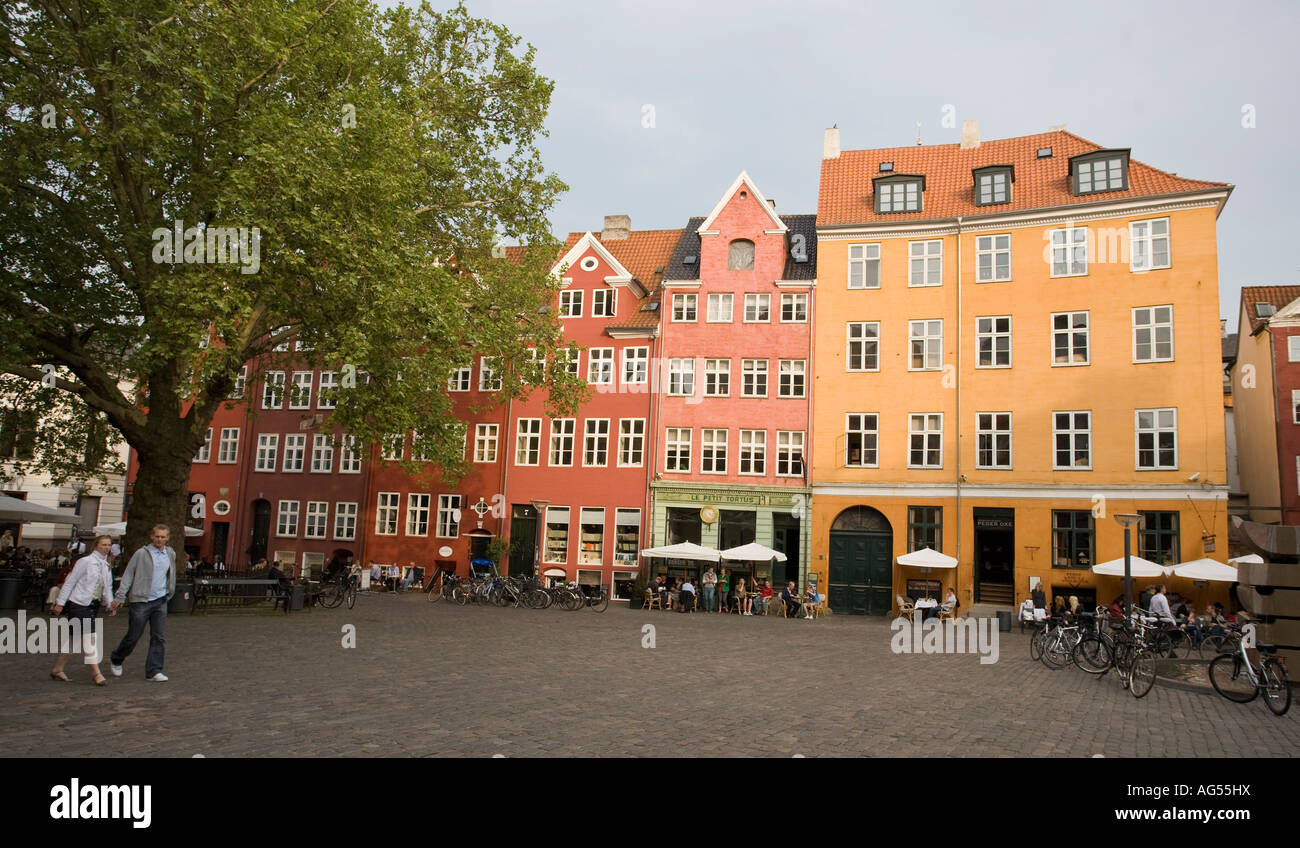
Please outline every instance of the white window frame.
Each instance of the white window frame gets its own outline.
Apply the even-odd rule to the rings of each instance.
[[[338,371],[320,371],[319,388],[317,396],[317,409],[330,410],[337,408],[337,400],[326,395],[338,388]]]
[[[243,397],[246,387],[248,369],[247,365],[241,367],[236,377],[234,386],[228,399],[238,399]]]
[[[437,522],[435,530],[436,538],[459,538],[460,521],[456,514],[460,512],[462,500],[460,494],[439,494],[438,499]]]
[[[778,364],[778,398],[806,398],[808,385],[807,372],[807,359],[779,359]]]
[[[1132,309],[1132,354],[1134,363],[1153,363],[1174,361],[1175,344],[1174,333],[1174,308],[1172,303],[1152,306],[1136,307]],[[1139,355],[1139,344],[1138,337],[1139,331],[1145,329],[1149,334],[1148,346],[1151,356],[1144,358]],[[1165,357],[1158,356],[1159,340],[1158,336],[1161,329],[1167,329],[1168,335],[1169,355]],[[1162,321],[1157,319],[1157,310],[1168,309],[1168,321]],[[1144,323],[1139,323],[1139,312],[1147,312],[1149,320]]]
[[[275,473],[277,464],[279,441],[279,434],[268,434],[264,433],[258,435],[257,449],[254,472]]]
[[[704,360],[704,397],[728,397],[730,385],[730,366],[731,360],[727,358]]]
[[[852,290],[877,290],[881,288],[882,280],[882,260],[880,243],[848,244],[848,256],[847,289]],[[875,284],[871,284],[871,275],[870,270],[874,264]],[[859,282],[855,285],[855,271],[859,273]]]
[[[770,323],[771,317],[771,295],[767,293],[746,293],[745,295],[743,323]]]
[[[803,292],[787,292],[781,294],[781,304],[780,323],[808,323],[809,299],[808,294]],[[788,304],[792,317],[786,318]]]
[[[688,474],[691,470],[692,437],[693,433],[692,428],[686,427],[668,427],[665,433],[665,472]]]
[[[845,371],[853,373],[880,372],[880,322],[876,321],[846,322],[846,342]],[[854,368],[852,364],[855,356],[854,349],[855,345],[860,346],[859,358],[863,367]],[[870,357],[874,362],[874,367],[866,367]],[[874,354],[869,357],[869,351],[874,345]],[[874,328],[874,337],[868,334]]]
[[[1171,238],[1170,233],[1170,219],[1165,217],[1131,222],[1129,226],[1129,242],[1130,270],[1135,273],[1144,273],[1151,270],[1172,268]],[[1155,264],[1156,243],[1164,241],[1165,263]],[[1164,233],[1155,233],[1156,227],[1163,223]]]
[[[313,371],[295,371],[292,375],[292,379],[288,409],[301,410],[310,409],[311,405],[314,376]]]
[[[1300,334],[1288,336],[1288,362],[1300,362]]]
[[[767,442],[767,431],[763,429],[741,429],[739,433],[738,462],[737,466],[738,474],[745,476],[767,476],[766,452]]]
[[[671,322],[676,323],[696,323],[698,318],[698,294],[693,292],[678,292],[673,294],[672,300]]]
[[[561,290],[559,300],[559,315],[560,319],[573,318],[581,318],[583,314],[583,290]]]
[[[300,513],[300,502],[296,500],[279,500],[277,507],[276,538],[297,538]]]
[[[306,434],[285,434],[282,470],[283,473],[302,473],[305,467],[306,449]]]
[[[479,391],[488,392],[501,390],[502,386],[502,382],[501,378],[494,369],[495,357],[485,356],[481,358],[480,365]]]
[[[614,385],[615,379],[615,349],[611,347],[603,347],[599,348],[590,348],[588,352],[588,370],[587,383],[597,385]]]
[[[1135,447],[1135,471],[1163,471],[1178,470],[1179,466],[1177,412],[1176,408],[1135,409],[1134,417]],[[1160,434],[1171,433],[1173,437],[1173,465],[1159,465],[1160,449]],[[1152,436],[1152,445],[1151,452],[1156,465],[1141,465],[1141,445],[1143,435]],[[1152,426],[1144,428],[1140,422],[1144,413],[1152,416]],[[1170,420],[1166,426],[1159,419],[1166,414]]]
[[[329,501],[308,501],[304,521],[304,539],[326,539],[329,525]]]
[[[1052,410],[1052,454],[1053,470],[1070,471],[1091,471],[1094,442],[1092,438],[1092,410]],[[1071,465],[1058,465],[1058,452],[1057,441],[1061,435],[1069,436]],[[1080,465],[1076,463],[1078,451],[1076,440],[1079,435],[1087,435],[1087,465]],[[1087,428],[1079,428],[1076,419],[1078,415],[1087,415]],[[1059,415],[1068,415],[1068,426],[1064,429],[1060,428],[1058,419]]]
[[[943,239],[928,239],[930,240],[908,241],[908,287],[933,287],[942,285],[943,277]]]
[[[644,466],[646,418],[624,418],[619,420],[619,449],[617,467],[640,467]],[[636,462],[624,462],[625,456],[630,456],[634,451],[637,458]]]
[[[473,366],[453,369],[448,381],[448,388],[449,392],[467,392],[471,390],[473,379]]]
[[[236,464],[238,460],[238,453],[240,438],[240,429],[236,427],[222,427],[218,448],[217,464]]]
[[[720,428],[704,428],[701,432],[701,463],[700,474],[724,475],[727,473],[727,467],[729,440],[729,430]]]
[[[549,467],[573,467],[575,463],[576,418],[551,418],[550,423],[548,462]],[[568,455],[568,462],[557,461],[557,458],[562,460],[566,451]]]
[[[908,422],[908,468],[921,469],[942,469],[944,460],[944,412],[931,412],[929,413],[909,413]],[[916,464],[912,462],[913,442],[916,437],[922,438],[922,464]],[[938,447],[938,464],[928,462],[928,457],[932,449],[930,445],[932,439],[937,439]],[[919,430],[914,428],[919,418],[922,426]],[[931,427],[937,418],[937,428]]]
[[[693,396],[695,388],[695,359],[691,357],[669,359],[669,382],[668,395],[673,396]]]
[[[548,506],[543,517],[543,563],[566,563],[568,551],[572,541],[569,537],[571,525],[571,509],[566,506]],[[565,534],[564,547],[564,559],[551,559],[549,551],[551,550],[550,539],[550,524],[563,525]]]
[[[776,477],[802,478],[805,468],[805,431],[795,431],[777,430],[777,454]],[[792,471],[796,454],[798,458],[799,471]]]
[[[615,317],[617,313],[617,288],[593,289],[592,317]]]
[[[517,422],[515,454],[515,465],[520,466],[540,466],[540,461],[541,428],[542,418],[520,418]]]
[[[499,432],[499,425],[495,423],[477,423],[476,428],[476,434],[474,458],[474,463],[494,463],[497,459]]]
[[[1053,278],[1060,278],[1089,275],[1090,232],[1086,227],[1068,227],[1049,230],[1049,275]],[[1061,262],[1065,267],[1065,272],[1057,273],[1058,253],[1062,257]],[[1082,251],[1082,262],[1078,263],[1078,254]]]
[[[741,397],[758,398],[768,398],[769,359],[742,359]],[[757,388],[758,378],[762,377],[762,393],[748,391],[749,385],[746,379],[747,374],[753,377],[754,388]]]
[[[876,412],[852,412],[845,414],[844,447],[843,463],[845,468],[879,468],[880,443],[879,424],[880,415]],[[860,449],[860,461],[855,463],[850,460],[849,451],[849,436],[853,433],[860,434],[863,443]],[[867,434],[874,436],[875,447],[870,450],[875,460],[869,463],[864,461],[867,454],[865,443]],[[853,426],[855,417],[860,418],[857,430]],[[867,427],[867,417],[871,418],[872,427]]]
[[[1291,400],[1293,416],[1292,423],[1300,424],[1300,389],[1293,389]]]
[[[382,536],[398,536],[400,502],[400,492],[377,492],[377,498],[375,534]],[[385,518],[389,520],[385,524]]]
[[[407,509],[405,535],[409,537],[428,537],[431,499],[429,493],[407,493]]]
[[[993,170],[978,174],[976,189],[977,195],[977,205],[995,205],[1009,202],[1011,187],[1010,174],[1005,170]]]
[[[943,369],[943,319],[909,320],[908,371],[938,371]],[[918,343],[922,361],[922,367],[917,367],[913,364]],[[934,364],[930,364],[932,359],[936,360]],[[920,334],[916,334],[919,328]]]
[[[976,283],[1005,282],[1012,280],[1011,241],[1011,234],[991,234],[976,236]],[[1005,276],[1000,276],[998,257],[1005,254]],[[989,258],[988,269],[989,274],[985,275],[982,260],[985,256]],[[1005,246],[999,246],[999,241],[1005,239]]]
[[[356,537],[356,529],[358,520],[359,504],[355,502],[336,502],[333,535],[334,541],[353,541]]]
[[[999,315],[995,316],[976,316],[976,347],[975,358],[976,368],[983,370],[1008,369],[1013,366],[1013,318],[1009,315]],[[997,341],[1006,338],[1007,346],[1005,363],[999,363]],[[982,343],[986,340],[990,341],[991,364],[982,364],[983,349]],[[1007,328],[1004,332],[998,329],[997,322],[1005,320]],[[984,329],[984,322],[988,322],[988,328]]]
[[[605,418],[589,418],[584,420],[584,428],[583,467],[608,467],[609,463],[610,429],[611,419]],[[589,455],[593,452],[593,439],[595,452],[598,458],[603,455],[602,461],[588,462]]]
[[[1012,470],[1014,460],[1014,439],[1013,435],[1014,423],[1013,413],[1009,411],[976,412],[977,431],[976,448],[976,469]],[[992,442],[991,452],[993,464],[983,463],[980,458],[981,452],[980,441],[987,436]],[[1005,436],[1007,460],[1006,464],[998,464],[998,440],[999,436]],[[1006,416],[1006,427],[1002,428],[998,426],[1000,416]]]
[[[648,383],[649,365],[649,347],[629,347],[622,350],[622,371],[624,384],[644,384]]]
[[[193,463],[201,463],[206,464],[210,463],[211,457],[211,450],[214,432],[213,428],[209,427],[206,430],[204,442],[200,447],[193,460]]]
[[[707,304],[706,323],[733,323],[734,297],[732,293],[710,293],[707,297]]]
[[[1086,310],[1078,310],[1069,312],[1052,313],[1050,317],[1049,334],[1049,340],[1050,344],[1049,355],[1052,367],[1080,367],[1089,365],[1091,361],[1091,323],[1090,312]],[[1057,335],[1064,332],[1067,336],[1067,349],[1069,357],[1073,360],[1075,347],[1075,336],[1082,331],[1086,343],[1085,358],[1082,362],[1069,361],[1061,362],[1056,362]],[[1059,331],[1056,326],[1057,318],[1061,316],[1067,316],[1067,328]],[[1074,324],[1076,315],[1084,315],[1086,323],[1081,329]]]
[[[400,461],[404,458],[405,452],[405,434],[392,434],[383,438],[381,442],[381,460],[386,461]]]
[[[361,467],[362,457],[356,449],[355,436],[351,434],[345,434],[341,436],[339,469],[339,474],[361,474]]]
[[[282,409],[284,404],[285,371],[270,371],[265,373],[262,404],[262,409]]]

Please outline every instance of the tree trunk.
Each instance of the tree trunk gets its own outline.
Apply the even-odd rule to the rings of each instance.
[[[152,422],[150,445],[137,447],[139,470],[134,485],[123,551],[128,557],[142,546],[149,544],[152,526],[165,523],[170,529],[169,546],[176,550],[179,570],[185,541],[184,528],[189,509],[188,489],[194,451],[189,445],[190,440],[183,420],[176,419],[166,422]]]

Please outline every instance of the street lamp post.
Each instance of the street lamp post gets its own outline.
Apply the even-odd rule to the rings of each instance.
[[[535,499],[530,502],[537,514],[537,527],[535,537],[534,576],[540,583],[541,579],[542,545],[542,534],[545,511],[551,501],[544,499]]]
[[[1124,529],[1124,574],[1125,596],[1125,619],[1131,617],[1133,599],[1132,594],[1131,553],[1131,540],[1130,535],[1131,529],[1141,523],[1141,516],[1137,514],[1117,514],[1113,517]]]

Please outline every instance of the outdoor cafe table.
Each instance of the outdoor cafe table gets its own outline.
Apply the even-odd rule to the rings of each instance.
[[[923,611],[923,621],[935,614],[930,611],[936,608],[940,605],[936,599],[928,598],[924,598],[914,601],[914,610]]]

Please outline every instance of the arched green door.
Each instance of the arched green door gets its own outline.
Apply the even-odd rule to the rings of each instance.
[[[828,584],[828,604],[835,613],[845,614],[886,615],[892,607],[892,529],[887,519],[879,512],[869,507],[860,506],[847,509],[838,516],[832,526],[829,539]]]

